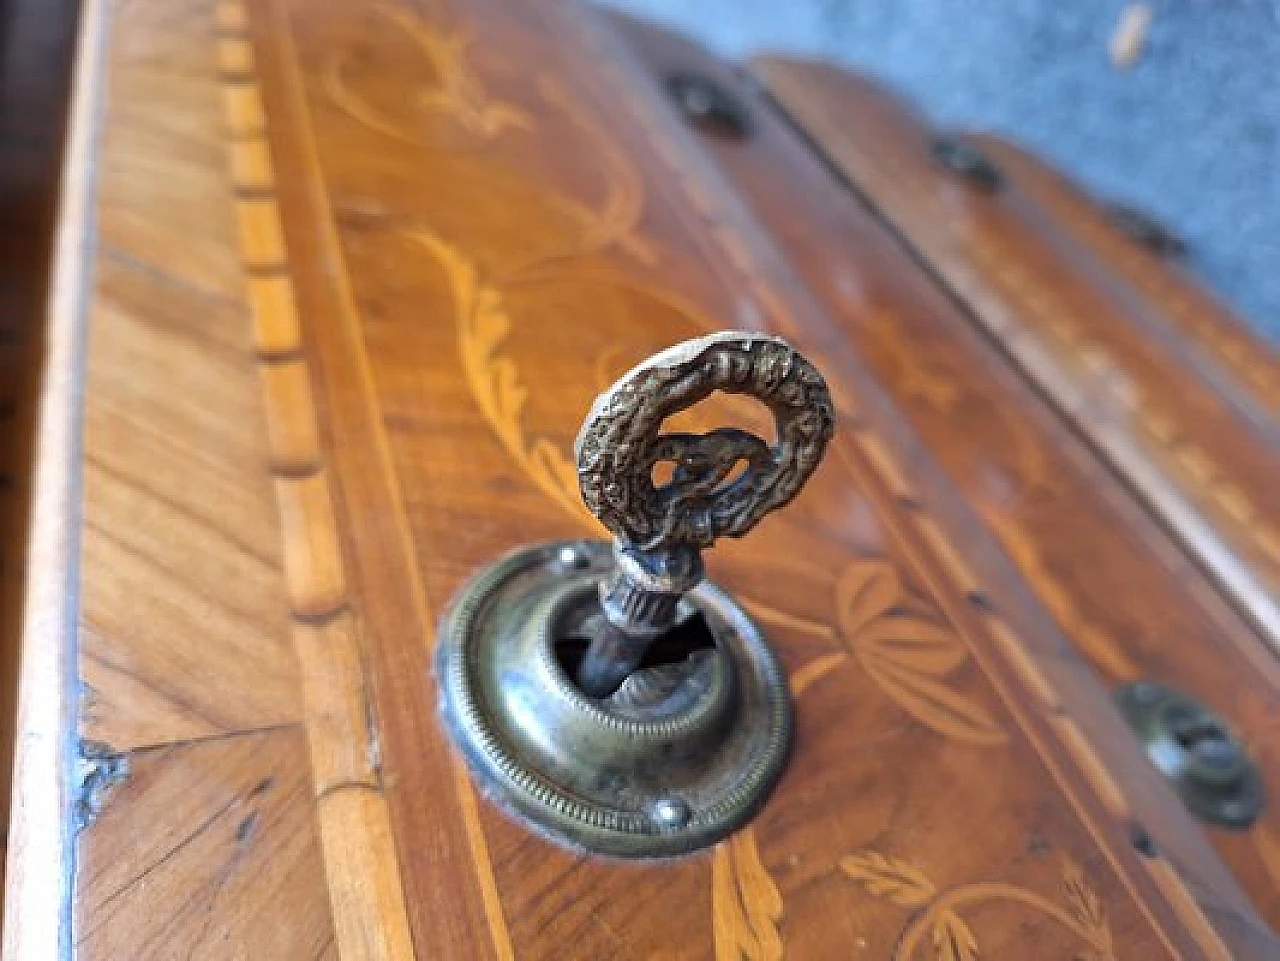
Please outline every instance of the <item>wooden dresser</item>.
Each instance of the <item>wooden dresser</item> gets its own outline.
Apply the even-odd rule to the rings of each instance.
[[[987,136],[936,131],[894,96],[834,66],[767,57],[737,66],[658,28],[562,0],[83,0],[78,29],[65,149],[48,146],[39,182],[60,213],[25,221],[0,241],[31,258],[29,303],[0,318],[0,617],[9,668],[4,750],[14,751],[3,930],[4,961],[195,959],[675,958],[942,961],[1280,958],[1280,360],[1182,273],[1166,233],[1104,206],[1015,146]],[[830,384],[836,427],[825,461],[793,504],[706,554],[709,573],[764,630],[787,673],[796,726],[788,764],[764,806],[726,841],[681,858],[630,861],[569,850],[508,816],[478,788],[440,721],[433,655],[450,598],[483,566],[523,544],[606,535],[579,498],[573,441],[592,400],[626,370],[673,343],[722,329],[778,334],[812,361]],[[1226,799],[1212,824],[1165,779],[1116,705],[1167,686],[1195,698],[1228,728],[1261,777],[1262,811]],[[685,426],[761,428],[761,409],[716,393]],[[38,196],[0,148],[0,179]],[[56,132],[65,99],[54,85],[41,115]]]

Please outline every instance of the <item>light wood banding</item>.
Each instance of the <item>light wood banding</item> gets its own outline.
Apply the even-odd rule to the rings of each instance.
[[[285,361],[278,363],[265,363],[258,366],[263,391],[272,466],[277,473],[297,475],[317,470],[320,465],[320,444],[312,405],[308,369],[303,361]]]

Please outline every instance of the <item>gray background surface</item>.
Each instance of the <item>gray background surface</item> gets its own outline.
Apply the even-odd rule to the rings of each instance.
[[[1108,46],[1126,3],[1065,0],[604,0],[608,5],[670,25],[734,59],[765,50],[832,59],[893,85],[942,125],[982,129],[1008,136],[1048,159],[1099,196],[1135,204],[1174,229],[1191,248],[1187,263],[1203,282],[1273,341],[1280,344],[1280,0],[1156,0],[1143,54],[1127,71],[1112,64]]]

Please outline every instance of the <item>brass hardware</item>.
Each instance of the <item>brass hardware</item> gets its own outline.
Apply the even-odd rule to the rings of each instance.
[[[976,147],[965,141],[949,135],[935,137],[931,145],[931,151],[935,159],[955,173],[963,177],[976,187],[986,192],[995,192],[1003,186],[1003,175],[999,168],[982,152]]]
[[[437,661],[445,721],[473,771],[495,800],[554,839],[604,854],[644,857],[681,854],[715,842],[749,818],[779,775],[789,745],[791,722],[786,679],[758,627],[724,590],[704,580],[700,551],[721,536],[742,536],[767,512],[788,503],[815,469],[834,428],[830,396],[818,371],[780,339],[758,335],[725,332],[679,344],[633,369],[595,403],[576,444],[580,485],[587,505],[615,535],[615,542],[567,541],[524,548],[491,566],[463,589],[443,624]],[[718,391],[752,395],[772,410],[778,435],[773,445],[742,431],[723,429],[700,435],[660,433],[663,420]],[[655,485],[652,468],[662,461],[675,465],[669,482]]]
[[[824,381],[809,362],[775,338],[729,333],[696,339],[670,348],[633,369],[598,399],[587,416],[576,445],[580,487],[587,506],[615,536],[615,574],[601,598],[609,629],[594,641],[579,671],[578,682],[595,697],[610,694],[638,661],[647,640],[671,629],[677,599],[703,579],[700,551],[722,536],[743,536],[768,512],[789,502],[818,465],[832,430],[832,408]],[[765,404],[774,416],[777,440],[773,447],[744,430],[719,429],[703,435],[659,434],[664,419],[718,391],[748,394]],[[651,476],[656,463],[674,464],[672,481],[656,489]],[[745,463],[745,472],[726,483],[736,466]]]
[[[1149,214],[1135,207],[1120,203],[1104,204],[1104,214],[1111,225],[1135,243],[1145,248],[1157,257],[1168,258],[1178,258],[1186,255],[1187,249],[1183,240]]]
[[[1149,758],[1174,787],[1188,809],[1203,820],[1221,826],[1239,829],[1250,827],[1261,811],[1264,803],[1263,787],[1258,771],[1242,745],[1218,716],[1182,692],[1149,682],[1139,682],[1122,687],[1116,695],[1120,711],[1146,747]]]
[[[683,72],[668,76],[666,83],[668,92],[687,122],[704,132],[733,139],[743,139],[751,133],[751,123],[746,107],[719,82],[703,74]]]

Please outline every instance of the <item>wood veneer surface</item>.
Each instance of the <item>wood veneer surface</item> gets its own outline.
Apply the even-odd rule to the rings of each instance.
[[[865,915],[861,934],[836,922],[863,896],[862,865],[927,865],[982,856],[988,878],[1025,878],[1046,861],[996,839],[1034,808],[1055,849],[1116,873],[1109,906],[1133,905],[1159,933],[1149,942],[1139,922],[1112,922],[1141,952],[1222,950],[1199,921],[1177,934],[1190,902],[1175,896],[1170,874],[1132,852],[1130,802],[1186,863],[1216,863],[1194,833],[1117,733],[1101,687],[1079,682],[1068,706],[1033,702],[1079,665],[1017,576],[988,554],[980,533],[858,360],[752,218],[719,183],[663,105],[638,87],[625,51],[593,23],[560,5],[473,4],[442,12],[277,3],[250,14],[289,260],[312,366],[354,595],[360,601],[393,828],[418,952],[541,953],[569,943],[583,955],[727,952],[746,940],[816,956],[840,942],[914,940],[904,921]],[[633,362],[671,341],[725,324],[777,330],[817,357],[835,384],[844,420],[835,458],[797,505],[743,542],[716,552],[715,574],[767,620],[783,656],[800,677],[798,753],[786,779],[751,831],[712,857],[656,867],[616,865],[569,856],[509,823],[456,776],[441,790],[450,750],[423,704],[434,699],[429,675],[432,623],[468,574],[516,544],[586,531],[565,452],[592,394]],[[863,634],[883,616],[893,628],[937,638],[940,651],[906,667]],[[1215,912],[1238,896],[1224,871],[1210,866],[1204,878]],[[1231,935],[1266,940],[1241,898]],[[1124,758],[1133,769],[1121,791],[1098,773]],[[1048,651],[1068,666],[1050,679],[1029,666]],[[1009,950],[1012,928],[995,922],[987,951]],[[1067,949],[1052,939],[1073,932],[1036,927],[1044,954]],[[955,845],[982,825],[993,826],[983,845]],[[935,779],[949,769],[966,790],[939,789]],[[938,886],[967,884],[954,864]],[[415,107],[396,94],[404,87],[424,91]],[[995,607],[979,613],[971,599],[982,593]]]
[[[138,0],[111,10],[85,410],[80,732],[111,777],[79,837],[73,932],[84,958],[193,956],[382,958],[899,956],[1264,958],[1275,945],[1244,894],[1121,729],[1107,696],[1022,576],[820,299],[664,105],[605,22],[568,4],[476,1],[443,9],[291,0]],[[511,822],[477,794],[438,726],[431,657],[436,619],[465,578],[510,547],[598,531],[579,505],[567,451],[593,395],[636,361],[678,339],[725,326],[777,331],[814,358],[832,380],[842,424],[830,459],[798,502],[745,540],[715,550],[712,571],[766,626],[790,672],[799,715],[795,757],[776,793],[751,827],[699,857],[629,865],[563,851]],[[698,418],[758,424],[760,412],[714,401]],[[1149,857],[1132,846],[1138,827],[1156,839]]]

